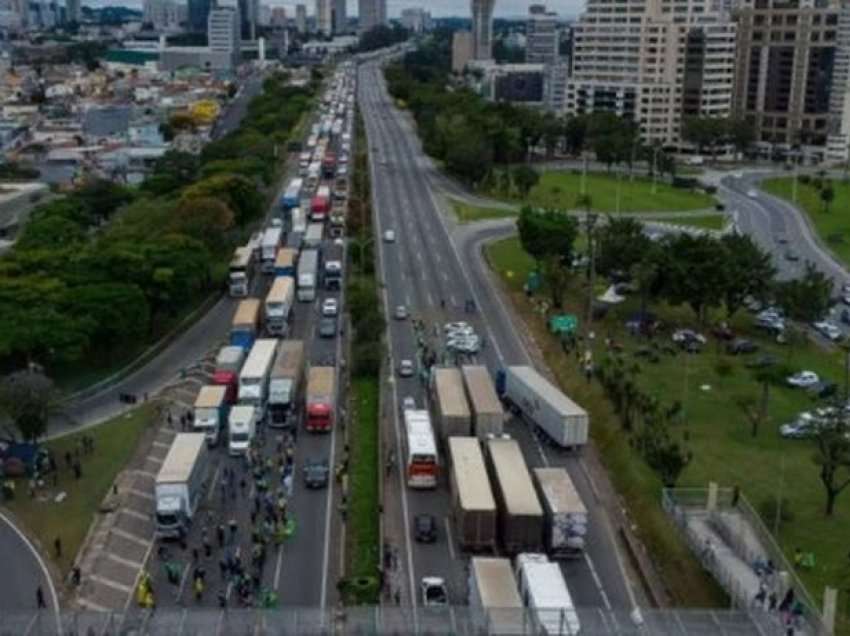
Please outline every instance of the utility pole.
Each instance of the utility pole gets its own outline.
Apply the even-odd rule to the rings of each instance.
[[[652,177],[652,187],[651,191],[654,196],[657,190],[657,157],[658,147],[656,144],[653,148],[653,154]]]
[[[590,202],[587,200],[586,217],[585,215],[587,236],[588,242],[589,266],[588,283],[588,292],[586,322],[586,328],[589,335],[593,318],[593,298],[595,282],[595,258],[596,254],[595,233],[595,226],[597,219],[597,214],[590,212]]]
[[[580,193],[583,197],[587,194],[586,187],[586,183],[588,166],[588,162],[587,157],[584,152],[582,154],[583,166],[581,178],[580,183]]]

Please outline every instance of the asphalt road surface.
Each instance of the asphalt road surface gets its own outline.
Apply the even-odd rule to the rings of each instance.
[[[392,106],[379,66],[371,63],[360,66],[358,87],[359,101],[369,139],[373,194],[378,220],[378,237],[387,229],[395,230],[396,242],[381,242],[381,271],[386,290],[388,308],[406,304],[412,316],[426,324],[426,341],[437,350],[442,345],[434,334],[439,333],[444,322],[464,320],[472,324],[486,342],[481,352],[468,360],[487,365],[492,373],[504,365],[529,363],[528,354],[502,305],[459,254],[440,213],[428,176],[435,173],[406,117]],[[510,420],[505,431],[519,441],[529,466],[566,466],[591,511],[591,532],[586,558],[565,563],[563,569],[576,605],[622,609],[634,605],[610,526],[602,511],[595,506],[580,455],[563,452],[535,438],[524,424]],[[464,604],[467,598],[465,564],[450,532],[448,489],[445,474],[435,491],[417,491],[401,488],[406,537],[401,556],[407,571],[408,596],[416,600],[419,580],[425,576],[442,576],[447,580],[451,603]],[[389,334],[393,365],[404,359],[416,360],[417,339],[411,321],[390,321]],[[426,404],[427,394],[419,378],[400,379],[396,376],[393,389],[396,400],[394,427],[397,435],[397,457],[404,458],[399,405],[404,396],[413,396],[419,406]],[[411,519],[418,513],[432,513],[439,521],[440,539],[432,545],[413,543],[410,528]],[[474,300],[479,310],[471,315],[464,310],[467,300]],[[402,480],[402,471],[396,471],[397,478]]]

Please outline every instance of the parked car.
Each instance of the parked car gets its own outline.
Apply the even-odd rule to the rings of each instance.
[[[836,383],[829,381],[821,381],[805,389],[809,394],[818,399],[824,399],[832,397],[837,393],[838,387]]]
[[[326,460],[312,459],[305,462],[303,469],[304,483],[307,488],[317,489],[326,487],[328,483],[329,471],[329,462]]]
[[[672,340],[679,344],[691,341],[695,341],[702,345],[706,344],[707,340],[704,336],[690,329],[678,329],[672,335]]]
[[[818,376],[815,372],[804,370],[787,377],[786,382],[791,386],[799,388],[807,388],[816,384],[820,381]]]
[[[812,326],[824,337],[832,341],[836,341],[841,339],[843,335],[839,327],[834,323],[828,320],[814,322]]]
[[[430,514],[419,514],[414,517],[414,537],[417,542],[428,543],[436,542],[437,538],[437,525],[436,518]]]
[[[753,189],[749,189],[747,192],[747,196],[750,198],[758,198],[758,194],[757,190]]]
[[[726,349],[727,353],[734,355],[755,353],[758,349],[758,345],[750,340],[739,338],[728,343]]]

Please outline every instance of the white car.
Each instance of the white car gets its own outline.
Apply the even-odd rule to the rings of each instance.
[[[695,341],[702,345],[706,344],[707,340],[703,335],[689,329],[679,329],[672,334],[672,340],[677,343],[681,343]]]
[[[396,239],[395,233],[394,230],[386,230],[383,235],[383,239],[385,243],[394,243]]]
[[[811,371],[807,371],[803,370],[790,376],[786,380],[787,384],[794,387],[805,388],[815,385],[819,382],[819,376],[815,373]]]
[[[448,605],[448,594],[444,579],[440,577],[422,577],[421,584],[422,600],[423,606],[430,607],[443,607]]]
[[[413,362],[409,359],[402,359],[399,364],[398,371],[399,376],[405,378],[413,376],[414,372],[414,367]]]
[[[754,198],[752,199],[758,198],[758,194],[757,190],[753,189],[751,189],[747,191],[747,196],[750,198]]]
[[[463,353],[472,354],[476,353],[480,350],[481,346],[480,338],[475,335],[470,336],[464,336],[449,338],[446,342],[446,347],[451,350],[457,351]]]
[[[407,396],[403,398],[402,407],[403,411],[411,410],[415,410],[416,406],[415,399],[411,396]]]
[[[339,307],[337,299],[333,298],[326,298],[322,304],[321,312],[323,316],[328,317],[335,317],[338,313]]]
[[[820,321],[813,323],[812,326],[824,337],[832,341],[836,341],[841,339],[843,334],[838,326],[830,321]]]
[[[397,305],[394,311],[394,318],[397,320],[405,320],[409,317],[408,311],[405,305]]]

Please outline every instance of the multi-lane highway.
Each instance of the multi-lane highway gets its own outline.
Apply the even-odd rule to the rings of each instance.
[[[395,230],[396,242],[381,242],[380,265],[388,309],[405,304],[413,317],[425,323],[433,347],[438,348],[443,322],[463,320],[471,323],[486,342],[481,352],[470,359],[486,365],[493,372],[507,364],[529,364],[530,358],[509,318],[497,300],[483,293],[481,282],[463,265],[436,201],[428,175],[433,173],[433,165],[423,153],[415,133],[405,116],[394,107],[387,93],[381,70],[374,62],[360,66],[358,88],[359,102],[367,130],[378,236],[388,229]],[[628,610],[635,604],[609,519],[601,508],[593,505],[594,495],[580,454],[564,453],[538,441],[521,422],[510,421],[505,430],[521,443],[529,466],[566,466],[591,509],[592,531],[585,559],[564,563],[566,579],[577,605]],[[446,577],[452,604],[466,603],[465,561],[454,542],[448,520],[449,498],[445,475],[436,491],[408,491],[400,470],[393,475],[399,482],[400,503],[392,509],[400,513],[404,536],[398,537],[406,599],[415,604],[419,581],[424,576],[434,575]],[[403,379],[394,374],[393,389],[395,404],[393,421],[397,457],[404,458],[400,416],[400,400],[412,395],[420,407],[427,402],[427,392],[418,378]],[[412,321],[389,321],[390,356],[394,367],[403,359],[416,359],[417,347]],[[439,520],[440,540],[431,546],[413,542],[410,524],[415,514],[431,513]],[[479,309],[473,315],[466,312],[464,306],[471,299]]]

